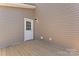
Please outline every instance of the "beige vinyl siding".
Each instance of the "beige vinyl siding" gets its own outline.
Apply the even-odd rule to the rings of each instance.
[[[61,46],[66,47],[77,49],[79,49],[79,45],[78,47],[79,43],[79,5],[77,2],[76,4],[72,3],[71,4],[65,3],[57,3],[59,4],[55,3],[51,3],[50,4],[48,3],[47,3],[43,4],[45,3],[41,4],[39,4],[41,3],[37,4],[36,16],[38,17],[39,22],[38,26],[39,28],[38,32],[39,30],[40,34],[38,33],[40,36],[37,37],[40,38],[41,34],[43,36],[45,40],[50,41],[48,40],[50,36],[52,39],[53,40],[49,42],[55,43]]]
[[[24,18],[26,17],[27,18],[34,19],[34,10],[28,9],[17,8],[7,7],[1,7],[0,5],[0,47],[4,47],[9,46],[9,45],[18,43],[22,41],[24,41]]]

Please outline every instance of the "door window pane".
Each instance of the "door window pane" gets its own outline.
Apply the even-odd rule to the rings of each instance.
[[[31,22],[27,21],[26,22],[26,30],[31,30]]]

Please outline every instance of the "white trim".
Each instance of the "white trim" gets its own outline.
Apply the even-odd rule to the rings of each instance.
[[[13,7],[24,8],[35,9],[37,7],[32,5],[27,4],[15,3],[0,3],[0,6],[6,6]]]

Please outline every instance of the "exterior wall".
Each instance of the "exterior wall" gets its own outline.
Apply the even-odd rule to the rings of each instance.
[[[41,4],[36,4],[37,6],[36,13],[36,17],[38,17],[39,22],[38,26],[39,30],[37,31],[38,33],[37,37],[40,39],[40,36],[43,36],[45,40],[49,41],[50,40],[48,40],[50,36],[52,38],[52,41],[49,42],[51,42],[57,44],[61,46],[70,48],[79,49],[79,4],[72,4],[62,3],[64,4],[60,3],[56,4],[57,3],[49,3],[51,4],[45,3],[39,3]]]
[[[26,17],[27,18],[34,19],[34,10],[28,9],[15,8],[7,7],[1,7],[0,5],[0,47],[5,47],[10,45],[16,43],[24,41],[24,18]]]

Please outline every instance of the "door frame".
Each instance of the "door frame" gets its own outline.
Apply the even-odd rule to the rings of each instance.
[[[25,39],[25,35],[26,27],[26,21],[29,19],[33,21],[33,28],[32,30],[33,32],[32,31],[33,39],[30,40],[33,40],[34,38],[34,21],[32,19],[28,18],[24,18],[24,41],[28,41]]]

